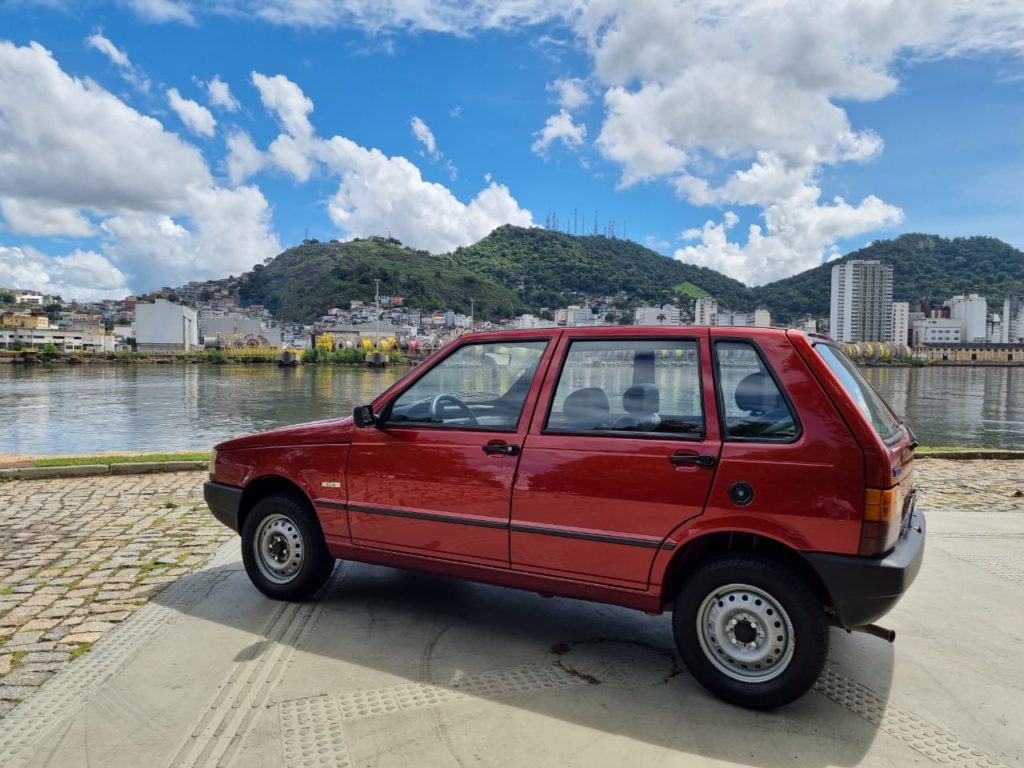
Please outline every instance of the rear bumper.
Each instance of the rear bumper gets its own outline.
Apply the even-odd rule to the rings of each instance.
[[[239,533],[239,513],[243,489],[211,481],[206,481],[203,487],[205,500],[215,518],[235,531]]]
[[[895,548],[883,558],[870,558],[822,553],[804,553],[805,558],[817,573],[829,594],[840,626],[850,628],[870,624],[891,610],[914,581],[923,560],[926,523],[923,513],[913,509],[909,524],[899,538]]]

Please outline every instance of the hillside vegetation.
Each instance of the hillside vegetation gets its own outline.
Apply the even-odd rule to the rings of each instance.
[[[757,303],[770,309],[774,318],[787,319],[807,314],[826,316],[829,311],[832,267],[836,264],[857,259],[879,261],[893,266],[893,301],[907,301],[913,306],[922,299],[938,306],[953,295],[975,293],[988,298],[991,309],[1009,295],[1024,296],[1024,253],[997,239],[988,237],[966,237],[947,239],[931,234],[904,234],[893,240],[875,242],[840,259],[755,289]]]
[[[829,312],[831,269],[835,261],[755,289],[713,270],[682,263],[630,241],[596,236],[579,237],[541,229],[505,225],[473,245],[446,254],[434,255],[405,247],[396,240],[376,237],[343,243],[308,241],[255,268],[241,290],[242,302],[264,304],[282,320],[309,322],[335,306],[347,307],[349,300],[373,298],[375,277],[381,279],[381,294],[404,296],[409,304],[424,310],[449,308],[468,313],[473,299],[477,317],[494,319],[570,305],[590,296],[613,296],[622,310],[643,303],[658,305],[678,299],[684,306],[703,294],[716,297],[721,307],[742,311],[766,307],[779,324],[807,315],[824,316]],[[879,241],[840,259],[876,259],[894,266],[894,300],[914,303],[923,299],[938,304],[954,294],[976,292],[999,304],[1006,295],[1024,295],[1024,253],[992,237],[948,238],[912,233],[890,241]]]

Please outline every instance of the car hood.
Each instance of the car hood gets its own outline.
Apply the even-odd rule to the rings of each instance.
[[[346,444],[351,442],[354,426],[352,416],[344,418],[310,422],[243,436],[223,441],[215,446],[215,450],[220,451],[237,449],[327,444]]]

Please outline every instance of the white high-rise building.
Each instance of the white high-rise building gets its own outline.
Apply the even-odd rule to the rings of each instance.
[[[1002,343],[1024,343],[1024,297],[1007,297],[1004,301],[1003,310],[1001,339]]]
[[[701,326],[706,326],[713,325],[718,311],[718,301],[712,297],[700,297],[695,300],[694,315],[694,325]]]
[[[987,307],[985,298],[981,297],[976,294],[971,294],[967,296],[961,295],[955,296],[945,302],[945,306],[950,307],[950,315],[952,319],[962,320],[964,324],[964,332],[963,341],[968,343],[985,342],[986,334]]]
[[[892,267],[873,260],[855,260],[833,266],[832,273],[830,318],[830,334],[835,340],[848,342],[871,341],[893,342],[892,321]]]
[[[905,302],[894,302],[892,305],[892,331],[893,343],[898,344],[908,344],[910,327],[909,322],[909,303]]]

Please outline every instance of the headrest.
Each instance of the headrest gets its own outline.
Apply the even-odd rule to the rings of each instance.
[[[660,408],[659,388],[652,384],[641,384],[628,387],[623,396],[623,407],[628,414],[643,415],[657,413]]]
[[[578,389],[566,397],[563,407],[563,414],[568,426],[590,429],[602,424],[607,425],[610,415],[610,408],[607,396],[603,389],[595,387]]]
[[[741,380],[735,391],[734,399],[738,408],[751,414],[764,414],[777,410],[782,407],[782,400],[774,381],[765,373],[754,373]]]

